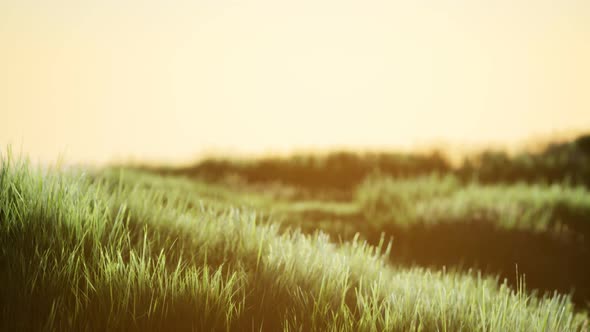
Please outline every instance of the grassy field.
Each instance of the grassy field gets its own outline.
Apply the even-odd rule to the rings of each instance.
[[[583,179],[563,172],[543,180],[533,177],[516,182],[507,175],[496,181],[470,169],[475,163],[453,169],[437,154],[435,165],[415,157],[400,158],[408,171],[398,172],[372,157],[326,162],[328,157],[269,162],[224,162],[224,169],[207,166],[207,173],[183,170],[144,171],[122,167],[93,170],[41,170],[4,155],[0,172],[0,283],[0,330],[143,330],[386,331],[588,331],[588,283],[590,194]],[[341,167],[340,174],[320,180],[333,167]],[[364,166],[346,176],[359,159]],[[587,162],[582,157],[575,168]],[[414,168],[416,160],[424,166]]]

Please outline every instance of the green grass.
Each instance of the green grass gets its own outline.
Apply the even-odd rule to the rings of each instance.
[[[198,206],[202,200],[216,207],[240,206],[255,210],[261,222],[279,224],[280,230],[299,229],[308,234],[313,234],[319,230],[329,234],[335,242],[350,241],[357,233],[371,244],[377,245],[383,235],[395,243],[389,262],[406,266],[416,265],[430,267],[479,268],[490,274],[508,278],[510,286],[517,287],[513,277],[516,264],[529,278],[527,289],[549,292],[573,293],[573,301],[582,308],[590,304],[590,269],[583,262],[590,260],[590,245],[587,240],[590,236],[590,195],[585,187],[564,183],[546,184],[501,184],[487,185],[473,181],[465,183],[453,175],[431,175],[408,179],[398,179],[380,175],[370,176],[351,193],[348,201],[333,201],[311,195],[298,193],[295,189],[274,184],[267,189],[262,185],[254,185],[239,181],[210,184],[184,178],[169,177],[165,178],[149,173],[124,170],[124,181],[162,190],[173,189],[191,201],[190,205]],[[100,173],[110,182],[117,183],[120,179],[117,169]]]
[[[401,179],[379,176],[370,177],[357,187],[350,201],[325,201],[319,200],[287,201],[279,199],[257,202],[256,208],[269,214],[285,228],[299,228],[312,235],[318,229],[330,234],[337,241],[350,240],[358,233],[373,245],[379,244],[382,234],[394,241],[393,255],[389,259],[395,264],[462,268],[476,267],[510,280],[516,265],[529,276],[528,288],[551,292],[555,290],[565,293],[573,292],[573,300],[580,306],[590,305],[590,269],[582,263],[590,260],[590,194],[585,187],[566,184],[482,184],[475,181],[464,183],[452,175],[431,175],[409,179]]]
[[[540,296],[525,292],[524,285],[515,291],[493,277],[481,276],[475,272],[437,271],[421,268],[392,267],[386,258],[391,248],[383,241],[375,247],[357,238],[337,245],[324,234],[305,235],[295,230],[280,231],[278,225],[255,211],[272,203],[273,196],[260,194],[250,201],[248,195],[178,180],[114,170],[86,176],[80,172],[46,171],[33,169],[25,163],[4,158],[0,173],[0,278],[1,330],[234,330],[421,331],[587,331],[588,317],[575,311],[569,297],[564,295]],[[244,200],[233,206],[236,196]]]
[[[434,223],[453,220],[481,220],[494,223],[499,227],[523,229],[534,231],[545,231],[562,226],[577,230],[590,230],[590,193],[585,187],[556,183],[551,185],[543,184],[484,185],[474,182],[463,184],[452,175],[441,176],[431,175],[432,176],[401,180],[389,177],[368,179],[357,188],[356,199],[369,220],[395,220],[397,224],[412,223]]]
[[[503,184],[487,185],[473,181],[465,183],[453,175],[431,175],[408,179],[399,179],[378,175],[370,176],[350,194],[350,201],[334,201],[299,193],[295,189],[274,184],[267,189],[262,185],[254,185],[239,181],[210,184],[184,178],[165,177],[138,171],[123,170],[125,183],[139,185],[160,190],[173,190],[189,200],[189,205],[198,206],[202,201],[219,208],[234,206],[246,207],[257,212],[259,222],[279,224],[280,230],[299,229],[308,234],[313,234],[319,230],[331,235],[334,242],[347,242],[357,235],[376,246],[384,235],[395,242],[390,262],[407,266],[416,265],[430,267],[479,268],[490,274],[508,278],[510,286],[517,287],[513,276],[516,264],[529,277],[528,289],[549,292],[573,293],[573,300],[578,306],[585,307],[590,301],[590,270],[583,262],[590,260],[590,245],[587,240],[590,235],[590,195],[585,187],[566,184]],[[99,175],[109,182],[118,184],[120,171],[111,169]]]

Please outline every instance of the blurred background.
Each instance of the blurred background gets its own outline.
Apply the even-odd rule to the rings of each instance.
[[[2,0],[0,4],[0,145],[9,144],[38,161],[53,162],[61,155],[69,162],[99,164],[123,159],[150,162],[183,163],[214,152],[241,154],[286,153],[303,150],[358,149],[399,150],[435,144],[467,146],[501,145],[505,146],[540,137],[569,135],[590,128],[590,2],[583,0],[551,1],[547,0],[489,1],[446,0],[396,1],[176,1],[60,1]]]

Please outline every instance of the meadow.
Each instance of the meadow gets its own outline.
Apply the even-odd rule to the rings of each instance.
[[[590,155],[585,137],[575,141],[549,146],[541,152],[510,155],[500,152],[486,152],[466,158],[461,165],[452,166],[439,151],[429,154],[359,154],[344,152],[331,154],[245,160],[213,159],[185,168],[114,166],[102,169],[43,169],[30,165],[25,158],[3,153],[0,176],[0,291],[0,330],[247,331],[585,331],[589,330],[590,278],[590,191]]]

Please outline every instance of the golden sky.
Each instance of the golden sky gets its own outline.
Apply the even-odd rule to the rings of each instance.
[[[290,1],[268,0],[233,1],[73,0],[0,0],[0,146],[10,145],[37,160],[54,161],[61,154],[71,162],[101,162],[131,157],[138,160],[185,161],[216,148],[245,153],[279,152],[315,148],[400,148],[437,141],[467,144],[517,141],[535,135],[571,129],[590,129],[590,0],[444,0],[386,1],[306,0]]]

